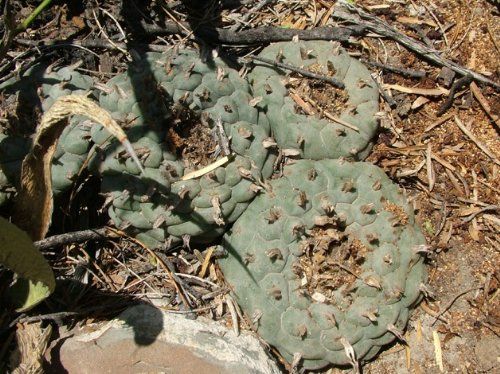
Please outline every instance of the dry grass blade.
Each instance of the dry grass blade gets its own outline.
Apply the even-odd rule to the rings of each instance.
[[[435,356],[436,363],[439,368],[440,372],[444,372],[444,368],[443,361],[441,344],[439,336],[437,331],[434,330],[432,333],[433,333],[433,340]]]
[[[224,165],[231,160],[231,157],[227,156],[225,156],[220,159],[209,165],[201,169],[188,173],[181,178],[181,180],[188,180],[197,178],[202,176],[218,168],[219,167]]]
[[[428,126],[424,131],[425,132],[427,132],[444,123],[455,115],[454,113],[450,113],[442,117]]]
[[[491,108],[488,102],[475,82],[471,82],[470,87],[471,91],[476,99],[477,99],[481,106],[487,114],[493,121],[498,128],[500,125],[500,117],[497,115],[492,113]]]
[[[78,95],[61,96],[44,115],[35,135],[31,151],[25,158],[22,165],[21,180],[21,186],[15,204],[15,213],[13,220],[18,226],[27,232],[34,241],[44,239],[50,225],[53,207],[51,173],[51,163],[60,136],[68,122],[68,118],[74,115],[79,115],[87,117],[93,121],[104,126],[107,130],[121,142],[142,171],[142,166],[125,133],[108,112],[86,97]]]
[[[225,295],[225,301],[227,305],[228,309],[230,313],[233,326],[233,330],[236,335],[239,336],[239,326],[238,315],[236,309],[235,303],[230,295]]]
[[[500,165],[500,162],[495,156],[489,148],[478,140],[472,133],[462,122],[458,117],[459,116],[455,116],[455,121],[457,125],[465,135],[469,137],[471,141],[473,141],[479,149],[480,148],[495,164]]]
[[[429,191],[432,191],[435,183],[435,177],[432,165],[432,154],[431,143],[428,143],[426,155],[426,161],[427,173],[428,181]]]

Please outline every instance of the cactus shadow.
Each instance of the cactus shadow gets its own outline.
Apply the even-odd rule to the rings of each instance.
[[[74,311],[79,313],[78,318],[102,322],[102,334],[96,338],[94,344],[101,345],[103,350],[109,349],[113,351],[113,342],[120,339],[133,341],[136,347],[144,347],[153,345],[164,329],[163,313],[149,302],[128,295],[102,291],[73,280],[60,281],[57,288],[59,292],[52,296],[47,302],[56,305],[66,305],[62,308],[69,312]],[[61,359],[64,342],[72,335],[58,339],[47,355],[44,367],[47,372],[67,372]],[[105,322],[113,318],[124,325],[121,332],[114,328],[108,329],[109,325]],[[91,349],[88,343],[80,343],[82,347],[87,345],[87,350]],[[71,298],[76,298],[79,302],[75,303]],[[73,320],[72,324],[77,321]],[[83,297],[79,297],[83,293]]]
[[[187,10],[187,21],[191,28],[196,41],[200,46],[201,58],[209,64],[211,57],[210,51],[217,46],[213,43],[218,41],[217,24],[221,22],[221,9],[216,2],[209,2],[202,0],[180,0]],[[144,52],[144,46],[143,37],[148,34],[144,26],[144,18],[147,13],[147,4],[130,0],[124,0],[121,9],[121,16],[126,22],[126,32],[128,33],[127,46],[128,51],[139,51]],[[144,85],[139,76],[132,74],[130,68],[134,62],[133,60],[129,65],[128,73],[140,111],[145,123],[151,124],[158,120],[152,116],[147,107],[151,104],[147,99],[152,94],[143,90]],[[156,88],[158,95],[163,95],[159,82],[155,80],[151,64],[143,60],[144,74],[154,81],[151,86]],[[239,261],[244,269],[249,273],[241,256],[227,243],[226,250]],[[192,211],[191,216],[193,223],[205,226],[209,224],[206,219]],[[137,183],[155,184],[157,182],[145,178],[137,177]],[[165,12],[157,15],[160,23],[166,21]],[[233,0],[230,5],[234,7],[241,6],[241,0]],[[114,147],[119,146],[115,142]],[[230,65],[235,65],[229,62]]]

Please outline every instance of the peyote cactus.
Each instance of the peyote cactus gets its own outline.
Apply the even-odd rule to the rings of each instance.
[[[367,156],[372,144],[372,140],[378,128],[378,123],[375,115],[378,110],[378,89],[367,68],[358,60],[349,56],[347,52],[336,43],[324,41],[277,42],[264,49],[259,56],[273,61],[307,69],[311,71],[335,78],[345,86],[344,91],[334,90],[330,84],[319,91],[327,91],[333,104],[336,95],[340,101],[339,108],[332,108],[340,112],[338,118],[345,123],[355,126],[358,130],[333,121],[300,114],[295,108],[295,104],[282,82],[284,71],[265,65],[255,67],[249,76],[253,83],[255,95],[263,98],[259,105],[264,108],[278,144],[282,149],[293,150],[300,153],[301,158],[318,160],[330,158],[349,157],[355,160],[361,160]]]
[[[40,102],[41,109],[45,111],[50,108],[57,98],[73,93],[78,94],[84,94],[89,92],[93,85],[92,79],[75,71],[73,67],[65,67],[58,70],[53,70],[45,65],[39,64],[27,71],[19,81],[11,80],[1,85],[0,89],[4,89],[8,93],[13,93],[19,91],[22,98],[20,105],[25,105],[33,111],[36,102]],[[69,125],[64,131],[59,141],[57,149],[54,155],[52,170],[53,188],[55,195],[71,186],[86,158],[90,147],[90,136],[88,128],[82,118],[74,117]],[[4,203],[18,184],[22,160],[29,150],[30,144],[30,139],[22,134],[0,134],[0,206]]]
[[[424,237],[415,225],[413,213],[396,187],[380,169],[367,163],[350,163],[342,160],[300,161],[285,167],[283,177],[269,182],[269,188],[254,200],[225,237],[223,243],[229,254],[219,262],[226,280],[230,285],[241,307],[254,322],[257,332],[267,341],[278,348],[288,361],[300,354],[304,368],[317,369],[330,363],[337,365],[353,364],[354,360],[364,361],[374,356],[382,346],[401,336],[407,322],[410,308],[419,300],[424,274],[423,258],[419,254]],[[347,357],[346,352],[352,347],[356,357]]]
[[[102,127],[74,123],[64,133],[60,141],[52,172],[56,191],[66,188],[87,157],[91,143],[90,169],[102,176],[102,191],[107,197],[109,215],[117,227],[126,229],[149,246],[157,247],[167,242],[185,240],[208,241],[224,234],[228,225],[235,224],[222,241],[229,254],[219,263],[241,307],[251,318],[259,334],[291,361],[300,357],[303,367],[313,369],[330,364],[347,365],[370,359],[385,345],[400,336],[408,320],[409,310],[419,299],[424,273],[423,259],[419,254],[425,241],[415,224],[413,214],[396,187],[380,169],[367,163],[350,163],[345,159],[360,160],[368,155],[377,128],[378,90],[367,69],[336,44],[320,41],[306,42],[275,43],[262,51],[262,57],[335,77],[345,85],[344,93],[328,88],[324,92],[339,96],[340,108],[333,108],[343,124],[303,114],[296,107],[288,89],[294,80],[283,83],[284,70],[258,65],[245,79],[218,58],[205,64],[194,50],[171,51],[165,54],[149,53],[131,64],[127,72],[114,77],[100,90],[99,103],[121,122],[146,171],[142,172]],[[46,84],[42,85],[43,108],[47,109],[58,96],[77,90],[91,90],[92,81],[70,69],[55,72],[37,71]],[[24,138],[4,135],[0,136],[0,187],[14,180],[28,143]],[[281,149],[281,155],[304,158],[284,166],[283,175],[272,175],[277,160],[275,147]],[[11,190],[0,191],[0,205]]]
[[[275,157],[267,148],[273,144],[266,116],[254,106],[248,83],[218,58],[209,65],[202,62],[195,51],[183,50],[173,55],[147,54],[145,59],[130,67],[127,74],[117,75],[107,83],[108,90],[100,95],[100,105],[120,116],[127,114],[128,134],[138,154],[142,154],[146,175],[140,175],[136,165],[122,157],[122,149],[107,145],[96,160],[104,160],[98,167],[103,177],[103,192],[111,194],[113,200],[108,212],[117,226],[125,226],[147,244],[155,247],[169,240],[177,241],[187,236],[198,241],[206,241],[222,234],[227,224],[235,221],[260,189],[259,183],[271,175]],[[198,178],[183,180],[187,174],[223,157],[226,151],[229,162]],[[93,140],[101,145],[107,137],[104,130],[97,128],[91,132]],[[144,113],[144,107],[151,108],[152,113]],[[150,86],[156,81],[149,74],[156,78],[159,87]],[[148,124],[147,117],[156,122]],[[209,153],[215,154],[207,160]],[[224,150],[225,141],[228,149]]]

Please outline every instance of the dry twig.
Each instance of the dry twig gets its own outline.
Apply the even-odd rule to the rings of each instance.
[[[472,133],[462,122],[455,114],[455,121],[457,125],[462,131],[466,136],[468,136],[471,141],[475,143],[477,147],[481,149],[495,164],[500,165],[500,162],[495,156],[490,149],[476,138]]]

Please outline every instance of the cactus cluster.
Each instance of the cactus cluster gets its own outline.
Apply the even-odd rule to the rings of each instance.
[[[148,53],[132,63],[126,72],[115,76],[96,90],[91,79],[69,68],[53,71],[35,67],[33,77],[7,87],[11,89],[26,83],[41,87],[42,108],[46,110],[57,97],[77,91],[90,92],[122,125],[144,167],[144,174],[105,129],[98,126],[89,127],[77,117],[64,132],[56,152],[52,171],[56,193],[68,187],[87,158],[90,171],[101,176],[110,218],[116,226],[128,231],[146,244],[155,247],[182,240],[209,241],[226,233],[222,242],[229,255],[219,263],[242,309],[252,320],[258,333],[291,361],[300,359],[304,368],[319,368],[330,363],[338,365],[355,364],[373,357],[382,346],[401,336],[411,307],[419,300],[424,273],[423,261],[418,252],[425,240],[414,222],[413,213],[396,187],[378,167],[358,161],[367,156],[377,129],[378,90],[367,69],[334,42],[300,42],[276,43],[264,49],[260,56],[266,59],[307,69],[336,78],[344,84],[344,99],[337,114],[339,121],[302,114],[298,109],[288,89],[293,81],[280,67],[259,64],[244,78],[218,57],[204,63],[196,51],[185,49],[162,54]],[[0,204],[12,193],[21,160],[30,144],[24,137],[1,134],[0,139]],[[286,164],[278,173],[275,169],[278,165]]]

